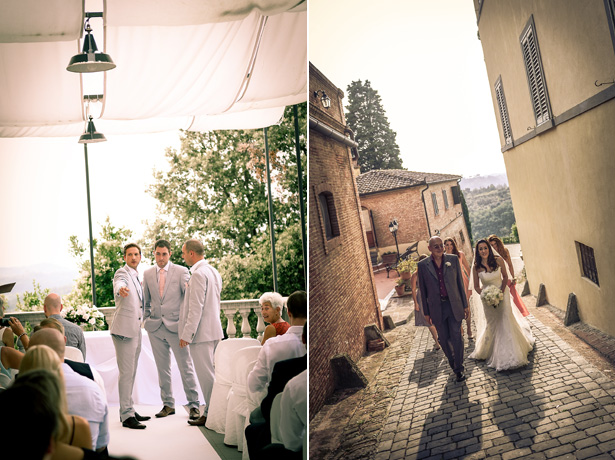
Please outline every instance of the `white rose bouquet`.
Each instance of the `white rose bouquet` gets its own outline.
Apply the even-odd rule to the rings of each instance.
[[[107,326],[104,314],[98,310],[97,306],[83,305],[73,306],[65,305],[61,312],[61,314],[65,319],[74,323],[86,331],[97,330],[106,330]]]
[[[493,285],[489,285],[482,290],[480,296],[484,303],[495,308],[499,305],[499,303],[503,300],[504,296],[501,290],[497,287]]]

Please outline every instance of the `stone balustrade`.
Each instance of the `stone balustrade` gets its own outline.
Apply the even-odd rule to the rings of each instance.
[[[251,300],[239,300],[221,301],[221,308],[222,314],[226,319],[227,325],[225,329],[226,336],[233,338],[238,336],[251,337],[261,337],[265,329],[265,324],[262,317],[260,307],[257,299]],[[19,319],[23,325],[27,321],[32,328],[37,325],[46,317],[42,311],[28,312],[20,312],[6,312],[5,317],[13,316]],[[108,325],[111,326],[115,309],[115,307],[104,307],[99,309],[105,316]],[[256,314],[257,319],[255,328],[251,327],[248,318],[252,311]]]

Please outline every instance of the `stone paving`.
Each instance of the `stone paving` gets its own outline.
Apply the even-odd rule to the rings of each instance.
[[[517,458],[554,459],[615,458],[615,384],[536,318],[529,316],[536,339],[535,349],[530,355],[530,364],[522,369],[500,372],[487,368],[482,361],[465,360],[467,380],[457,384],[442,351],[433,351],[433,341],[427,328],[416,328],[413,342],[374,453],[363,457],[379,460],[409,458],[449,459],[456,458],[479,459],[483,458],[508,460]],[[473,342],[466,342],[466,356],[472,352]]]

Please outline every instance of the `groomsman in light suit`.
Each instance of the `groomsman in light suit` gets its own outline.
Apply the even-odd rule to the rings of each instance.
[[[190,410],[190,419],[196,419],[200,417],[197,383],[189,348],[181,348],[178,333],[178,326],[180,306],[183,302],[186,286],[190,277],[188,269],[170,262],[171,248],[169,241],[162,239],[156,242],[154,248],[155,266],[144,272],[143,288],[145,304],[145,321],[144,325],[150,340],[158,372],[163,408],[155,417],[164,417],[175,414],[175,401],[173,395],[171,377],[171,350],[172,350],[180,372],[184,389]]]
[[[202,244],[197,240],[192,239],[185,242],[182,248],[182,256],[191,270],[192,275],[186,289],[184,301],[180,309],[179,328],[180,347],[184,348],[189,345],[195,368],[203,394],[205,406],[204,414],[196,420],[188,420],[189,424],[195,426],[205,426],[214,380],[214,370],[213,363],[215,347],[223,337],[223,332],[220,320],[220,294],[222,287],[222,280],[218,271],[204,260],[204,249]]]
[[[131,243],[124,246],[124,258],[126,265],[115,272],[113,287],[116,309],[110,331],[115,349],[119,373],[120,418],[124,427],[135,429],[143,429],[147,427],[139,422],[152,418],[147,416],[141,416],[134,411],[132,395],[142,340],[141,326],[143,314],[143,296],[142,287],[138,277],[137,268],[141,260],[141,250],[138,245]]]

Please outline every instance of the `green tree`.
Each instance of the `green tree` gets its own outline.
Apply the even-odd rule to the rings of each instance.
[[[111,223],[108,216],[101,229],[99,237],[93,241],[94,261],[97,307],[110,307],[115,306],[113,291],[113,280],[115,272],[124,265],[123,254],[123,246],[130,241],[132,234],[130,230],[123,228],[116,228]],[[71,255],[78,261],[80,274],[71,293],[64,297],[64,301],[69,305],[92,304],[91,266],[89,256],[89,247],[79,242],[75,235],[69,238]]]
[[[512,226],[516,221],[510,195],[510,191],[508,186],[491,186],[475,189],[464,189],[464,195],[466,199],[472,227],[472,233],[474,241],[494,233],[502,238],[509,238]]]
[[[168,148],[166,155],[169,162],[168,172],[154,172],[155,182],[148,191],[159,201],[158,216],[148,226],[143,243],[149,250],[157,239],[164,238],[172,242],[172,262],[182,264],[181,247],[186,238],[198,238],[205,245],[205,256],[220,272],[224,282],[222,299],[240,299],[253,298],[273,289],[268,214],[264,136],[262,129],[202,132],[183,132],[180,152]],[[305,286],[303,269],[294,127],[292,107],[288,107],[280,125],[268,129],[275,227],[276,251],[279,285],[278,290],[286,295]],[[300,131],[300,147],[303,169],[304,197],[306,192],[306,103],[298,106]]]
[[[464,218],[470,239],[470,245],[473,246],[474,244],[471,221],[470,220],[470,216],[467,204],[464,195],[463,190],[462,192],[460,188],[460,193],[462,210]]]
[[[43,311],[43,306],[44,300],[50,292],[50,288],[44,289],[41,288],[40,284],[33,280],[33,292],[24,291],[21,297],[18,293],[16,296],[17,302],[16,304],[17,310],[24,311]]]
[[[355,134],[355,139],[358,144],[359,162],[362,173],[372,170],[387,169],[403,169],[399,148],[396,141],[396,133],[391,129],[378,92],[372,88],[368,80],[363,83],[359,80],[351,83],[347,90],[349,103],[347,107],[346,122]]]

